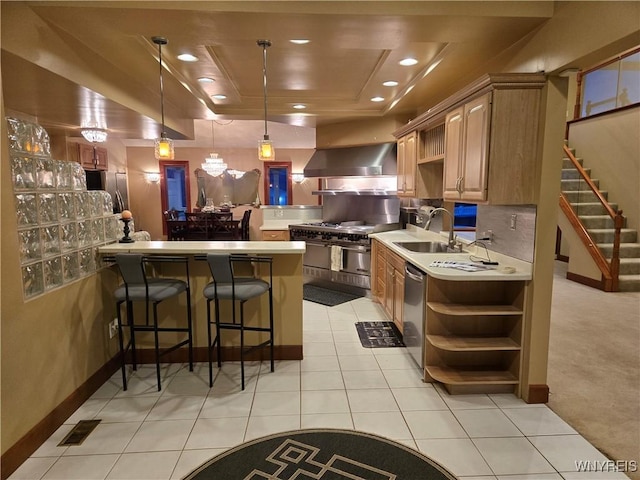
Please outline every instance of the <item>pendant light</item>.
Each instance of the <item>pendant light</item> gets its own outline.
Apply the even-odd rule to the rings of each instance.
[[[228,165],[224,162],[222,158],[219,158],[218,154],[211,152],[209,157],[205,158],[205,162],[201,164],[201,168],[210,175],[214,176],[218,176],[222,174],[227,169]],[[214,135],[214,123],[212,119],[211,123],[212,137],[212,149],[215,150]]]
[[[263,80],[264,102],[264,138],[259,142],[258,156],[260,161],[271,161],[275,160],[275,153],[272,142],[270,141],[267,128],[267,72],[266,68],[267,56],[266,49],[271,46],[271,42],[268,40],[258,40],[257,44],[263,48]]]
[[[161,109],[161,115],[162,129],[160,137],[155,140],[155,158],[159,160],[174,160],[174,147],[173,142],[167,135],[165,131],[164,114],[164,103],[163,80],[162,51],[162,45],[167,45],[168,41],[165,37],[153,36],[152,40],[158,47],[160,71],[160,87]]]

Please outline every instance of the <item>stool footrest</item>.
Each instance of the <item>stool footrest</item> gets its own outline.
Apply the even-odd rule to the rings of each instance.
[[[264,332],[269,332],[271,331],[269,327],[264,327],[246,326],[242,327],[240,324],[228,323],[220,323],[218,327],[222,329],[237,330],[253,331]]]

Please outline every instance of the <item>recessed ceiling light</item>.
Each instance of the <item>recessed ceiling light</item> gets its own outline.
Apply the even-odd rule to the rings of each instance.
[[[311,41],[307,39],[291,39],[290,42],[295,44],[300,45],[308,44]]]
[[[222,94],[215,94],[211,97],[217,100],[224,100],[228,97],[226,95]]]
[[[214,83],[215,81],[215,79],[208,77],[202,77],[198,78],[198,81],[202,83]]]
[[[384,98],[379,96],[378,96],[371,98],[371,101],[374,102],[380,102],[384,101]]]
[[[189,54],[181,54],[176,57],[179,59],[179,60],[187,62],[194,62],[198,61],[198,58],[193,55]]]
[[[399,85],[397,81],[385,81],[384,83],[383,81],[383,86],[392,87]]]
[[[405,58],[400,61],[399,64],[403,66],[410,66],[415,65],[419,62],[414,58]]]
[[[300,104],[293,105],[293,108],[296,109],[305,109],[306,107],[306,105],[301,104]]]

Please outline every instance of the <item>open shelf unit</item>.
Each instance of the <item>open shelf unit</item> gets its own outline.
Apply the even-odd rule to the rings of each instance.
[[[449,281],[429,277],[427,291],[425,345],[425,381],[442,383],[450,393],[478,393],[513,392],[519,383],[521,364],[522,327],[525,286],[523,281],[492,281],[488,282],[466,281]]]

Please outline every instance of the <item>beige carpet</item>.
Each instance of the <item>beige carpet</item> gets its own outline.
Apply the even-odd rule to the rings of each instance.
[[[548,375],[548,384],[550,388],[550,399],[548,406],[579,432],[597,448],[610,458],[616,460],[636,460],[640,466],[640,293],[606,293],[565,279],[567,265],[557,261],[554,278]],[[626,474],[634,479],[640,479],[640,471]]]

